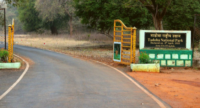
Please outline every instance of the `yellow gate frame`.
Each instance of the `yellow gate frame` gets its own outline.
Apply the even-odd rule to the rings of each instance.
[[[8,51],[9,53],[8,58],[8,62],[12,62],[11,61],[13,58],[13,52],[14,38],[14,18],[12,21],[12,25],[9,25],[8,28]]]
[[[114,20],[114,33],[113,42],[121,42],[121,59],[120,63],[122,64],[129,65],[131,63],[135,63],[136,47],[136,27],[126,27],[126,26],[121,20],[117,19],[118,20]],[[125,32],[129,32],[129,34],[123,33]],[[117,23],[119,23],[122,25],[117,25]],[[119,30],[115,28],[120,28],[120,30]],[[126,52],[130,53],[128,54],[124,53]],[[114,49],[113,47],[113,51],[114,53]],[[127,56],[128,56],[130,57],[127,58]],[[125,55],[126,57],[124,57]],[[118,35],[119,34],[121,35]],[[128,41],[130,42],[127,42]]]

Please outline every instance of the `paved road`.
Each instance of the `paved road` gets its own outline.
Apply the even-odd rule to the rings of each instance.
[[[18,54],[28,57],[35,62],[33,65],[31,65],[27,73],[17,86],[7,95],[0,101],[0,108],[159,108],[159,105],[151,98],[142,91],[130,81],[119,73],[112,69],[103,65],[87,61],[80,60],[66,55],[60,54],[53,52],[28,47],[18,46],[16,45],[13,50]]]

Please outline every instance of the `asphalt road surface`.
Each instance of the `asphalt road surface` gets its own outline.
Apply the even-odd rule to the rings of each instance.
[[[146,94],[129,80],[121,74],[113,69],[106,66],[100,64],[82,60],[65,55],[49,51],[33,48],[15,45],[14,49],[15,53],[29,58],[35,63],[30,66],[28,71],[21,81],[17,85],[13,90],[0,101],[0,108],[160,108],[160,106],[150,97]],[[9,87],[4,82],[13,82],[18,74],[10,72],[7,72],[8,76],[4,71],[3,74],[3,78],[1,74],[2,72],[0,69],[0,79],[3,79],[0,83],[0,93]],[[4,77],[11,76],[9,81]]]

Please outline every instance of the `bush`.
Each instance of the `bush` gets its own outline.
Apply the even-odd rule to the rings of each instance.
[[[0,55],[1,61],[5,61],[3,62],[7,61],[7,58],[9,54],[9,52],[3,49],[0,50]]]
[[[150,63],[150,59],[148,54],[143,52],[141,52],[139,58],[140,63]]]

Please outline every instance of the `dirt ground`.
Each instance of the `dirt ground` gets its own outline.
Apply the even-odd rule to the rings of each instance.
[[[129,67],[115,63],[112,60],[112,40],[108,41],[98,41],[92,36],[90,37],[95,39],[91,40],[76,40],[59,37],[37,36],[16,36],[15,39],[15,44],[23,45],[28,46],[51,50],[57,52],[65,53],[66,54],[83,59],[90,60],[95,60],[100,61],[112,66],[119,68],[124,68],[124,71],[137,80],[148,89],[153,93],[169,104],[174,108],[200,108],[200,71],[196,68],[197,69],[179,68],[165,69],[161,69],[161,73],[155,73],[133,72],[128,72],[128,71],[130,67]],[[200,54],[196,53],[195,52],[195,57],[198,58],[200,57]],[[137,56],[138,56],[138,51],[136,52]]]
[[[200,108],[200,71],[189,70],[187,71],[179,72],[173,71],[175,72],[165,73],[152,73],[132,72],[128,72],[129,75],[133,77],[137,80],[153,93],[169,104],[174,108]]]

